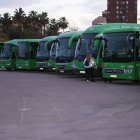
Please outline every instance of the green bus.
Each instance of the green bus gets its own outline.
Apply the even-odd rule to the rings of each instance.
[[[0,66],[1,69],[14,70],[15,70],[16,66],[16,55],[17,45],[18,47],[17,41],[21,39],[13,39],[15,40],[11,40],[4,43],[4,46],[1,53]]]
[[[37,70],[48,70],[48,62],[50,57],[50,53],[51,47],[54,41],[55,42],[57,38],[57,36],[48,36],[50,37],[46,37],[40,40],[39,43],[38,49],[37,52],[37,60],[36,64]]]
[[[56,56],[55,60],[56,64],[56,70],[60,72],[73,72],[73,67],[72,67],[75,54],[75,49],[78,41],[82,33],[81,31],[74,31],[70,32],[66,32],[62,33],[59,35],[58,36],[58,43],[56,51]]]
[[[125,28],[113,29],[106,31],[103,34],[103,51],[102,55],[103,59],[103,77],[106,82],[107,80],[111,82],[112,80],[117,79],[127,80],[138,81],[140,80],[140,25],[135,25],[137,26],[130,26],[129,28]]]
[[[120,23],[110,23],[106,24],[98,24],[91,27],[90,27],[84,31],[81,37],[78,42],[75,53],[75,58],[73,62],[73,67],[74,73],[80,73],[84,74],[85,73],[83,61],[86,56],[87,53],[91,53],[94,57],[97,65],[97,69],[95,75],[95,76],[100,77],[102,77],[102,45],[102,33],[107,30],[111,29],[120,28],[129,27],[134,25],[137,26],[136,24]]]
[[[37,53],[38,43],[40,40],[41,39],[23,39],[17,42],[18,45],[17,50],[16,66],[16,69],[27,70],[36,70],[36,57]]]

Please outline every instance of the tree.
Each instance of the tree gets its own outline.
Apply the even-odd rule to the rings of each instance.
[[[30,24],[32,28],[34,31],[39,29],[39,21],[38,12],[34,11],[32,11],[30,12],[29,13],[28,17],[29,21],[27,21],[31,23]]]
[[[25,17],[26,16],[24,10],[23,12],[22,8],[18,8],[20,9],[15,9],[13,19],[14,25],[18,27],[22,30],[23,30],[23,28]]]
[[[63,31],[64,33],[64,29],[66,29],[67,28],[69,23],[66,19],[65,17],[61,17],[59,20],[59,26]]]
[[[54,19],[56,18],[50,19],[48,17],[48,13],[46,12],[39,13],[35,11],[30,11],[28,15],[27,16],[22,8],[19,8],[14,10],[14,14],[12,18],[9,13],[5,13],[2,15],[0,15],[0,31],[2,31],[4,33],[9,35],[9,39],[20,38],[41,38],[47,35],[58,35],[59,30],[62,29],[63,31],[67,28],[69,23],[68,22],[65,17],[62,17],[58,19],[60,20]]]
[[[41,34],[42,32],[44,36],[45,35],[46,27],[49,23],[49,21],[48,14],[46,12],[42,12],[42,13],[38,15],[39,19],[39,22],[41,26]],[[43,31],[42,29],[43,26]]]
[[[2,31],[7,34],[9,30],[9,26],[10,27],[12,23],[10,14],[8,13],[4,13],[2,18],[1,19],[2,27]]]
[[[57,35],[60,28],[59,27],[59,22],[55,19],[51,19],[49,23],[48,32],[47,30],[48,35]]]

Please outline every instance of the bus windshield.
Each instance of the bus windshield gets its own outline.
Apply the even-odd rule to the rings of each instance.
[[[79,60],[84,60],[84,58],[85,58],[87,53],[95,54],[94,51],[92,41],[95,37],[97,35],[94,33],[87,33],[83,34],[81,38],[79,40],[76,47],[75,54],[75,58]]]
[[[4,48],[2,53],[1,54],[1,59],[9,59],[11,56],[11,49],[12,45],[10,44],[4,44]]]
[[[56,42],[52,43],[52,44],[50,52],[50,57],[51,59],[55,59],[56,55],[56,49],[58,44],[59,43]]]
[[[57,47],[56,52],[56,57],[62,57],[67,58],[68,57],[67,53],[68,49],[68,43],[70,38],[61,38],[57,41],[59,41],[58,45],[59,44]]]
[[[103,44],[105,44],[103,50],[103,60],[106,61],[118,61],[116,62],[121,61],[131,61],[133,58],[133,45],[129,43],[128,38],[128,37],[130,33],[109,33],[104,35],[105,39],[105,43]]]
[[[29,43],[27,42],[19,42],[18,45],[18,53],[19,53],[18,57],[21,58],[26,58],[24,59],[29,58]]]
[[[37,53],[37,59],[42,60],[50,59],[49,58],[50,52],[50,48],[49,50],[50,46],[49,48],[46,48],[46,44],[45,46],[46,41],[42,41],[38,43],[40,44],[39,45]]]

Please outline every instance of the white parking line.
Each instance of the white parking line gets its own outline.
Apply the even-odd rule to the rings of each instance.
[[[52,107],[56,112],[60,120],[60,121],[64,122],[64,120],[60,112],[60,110],[64,110],[61,108],[57,108],[57,107],[51,98],[48,97],[48,101],[49,101]]]
[[[24,106],[20,108],[21,113],[20,118],[20,119],[19,123],[22,124],[23,122],[24,116],[24,112],[30,110],[30,108],[27,108],[26,105],[26,101],[24,97],[22,99],[23,105]]]

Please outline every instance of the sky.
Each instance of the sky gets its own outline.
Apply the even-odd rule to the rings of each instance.
[[[46,12],[48,13],[48,17],[52,19],[53,18],[59,19],[61,17],[66,17],[66,18],[69,22],[70,26],[75,26],[79,28],[80,30],[84,30],[88,27],[91,26],[93,19],[95,19],[97,17],[102,15],[102,11],[106,10],[107,8],[107,0],[0,0],[0,14],[2,14],[8,12],[12,15],[13,15],[14,11],[19,8],[21,7],[25,12],[28,15],[29,12],[33,10],[39,12],[37,13]],[[140,17],[140,9],[138,9],[138,17]],[[138,0],[138,7],[140,7],[140,0]]]

